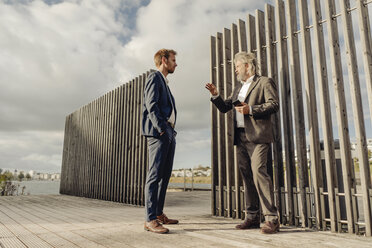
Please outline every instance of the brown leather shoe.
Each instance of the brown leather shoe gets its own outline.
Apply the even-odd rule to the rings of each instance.
[[[162,226],[157,219],[156,219],[149,222],[145,222],[144,227],[144,228],[146,231],[150,231],[156,233],[162,234],[164,233],[168,233],[169,231],[170,230]]]
[[[273,220],[275,221],[265,221],[265,222],[261,229],[261,232],[265,234],[273,234],[279,232],[279,227],[280,225],[278,220]]]
[[[248,229],[259,228],[260,226],[260,221],[258,217],[257,217],[253,219],[250,219],[246,218],[243,223],[236,225],[235,229]]]
[[[162,215],[158,216],[157,215],[157,219],[161,222],[159,223],[166,224],[178,224],[179,222],[179,221],[174,219],[170,219],[163,213]]]

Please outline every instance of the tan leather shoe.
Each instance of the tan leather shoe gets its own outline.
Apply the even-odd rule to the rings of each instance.
[[[162,234],[164,233],[168,233],[169,231],[170,230],[162,226],[157,219],[149,222],[145,222],[144,227],[144,228],[146,231],[150,231],[156,233]]]
[[[179,222],[179,221],[174,219],[170,219],[163,213],[162,215],[158,216],[157,217],[158,220],[163,224],[178,224]]]
[[[265,221],[265,222],[261,229],[261,232],[265,234],[273,234],[279,232],[279,227],[280,225],[278,220],[273,220],[275,221]]]
[[[257,218],[251,219],[246,218],[243,223],[239,224],[234,227],[237,229],[248,229],[259,228],[260,226],[260,221],[258,216]]]

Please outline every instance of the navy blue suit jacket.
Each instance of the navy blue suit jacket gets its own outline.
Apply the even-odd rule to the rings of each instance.
[[[144,90],[143,108],[142,117],[142,135],[146,136],[155,137],[160,137],[160,133],[166,131],[168,125],[167,122],[172,112],[172,100],[173,102],[175,118],[177,115],[177,113],[174,99],[160,71],[154,71],[148,75]]]

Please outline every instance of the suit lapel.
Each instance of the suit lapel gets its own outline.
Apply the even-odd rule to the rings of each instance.
[[[175,116],[175,120],[177,116],[177,112],[175,104],[174,98],[165,80],[164,79],[164,78],[160,71],[157,71],[158,75],[161,79],[164,85],[165,89],[167,92],[168,98],[174,110]]]
[[[233,101],[238,100],[238,96],[241,89],[242,88],[242,84],[240,82],[239,84],[237,87],[236,86],[234,90],[235,90],[233,97],[232,96]]]
[[[251,92],[255,87],[257,84],[259,80],[258,80],[259,78],[256,74],[255,77],[253,79],[252,83],[250,85],[246,95],[245,100],[246,100]]]

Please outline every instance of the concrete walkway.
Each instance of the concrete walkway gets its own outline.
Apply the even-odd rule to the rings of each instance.
[[[165,213],[170,217],[180,219],[180,225],[168,226],[171,230],[169,234],[154,234],[143,230],[144,216],[144,208],[129,206],[123,204],[83,198],[61,195],[31,196],[0,197],[0,248],[33,247],[37,248],[52,247],[150,247],[294,247],[299,248],[312,247],[372,247],[372,239],[349,234],[335,234],[328,232],[317,232],[305,229],[297,228],[282,227],[279,233],[274,235],[263,235],[257,230],[235,230],[234,227],[240,220],[210,217],[210,191],[196,191],[192,192],[168,192]]]

